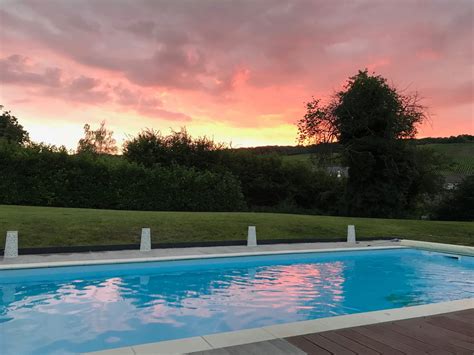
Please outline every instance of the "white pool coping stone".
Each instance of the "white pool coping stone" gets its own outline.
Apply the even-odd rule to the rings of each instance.
[[[183,354],[251,343],[321,332],[380,323],[434,315],[465,310],[474,308],[474,298],[430,304],[346,315],[289,323],[273,325],[269,326],[201,336],[131,346],[88,353],[99,355],[117,355],[174,354]]]
[[[27,262],[10,262],[5,257],[0,265],[0,270],[7,270],[37,268],[74,266],[132,263],[183,260],[249,256],[288,254],[348,251],[378,250],[387,249],[414,248],[460,255],[474,256],[474,247],[439,243],[426,242],[402,239],[400,242],[389,242],[383,245],[363,246],[355,244],[348,247],[342,247],[340,246],[348,243],[337,243],[338,247],[328,248],[311,248],[310,244],[317,244],[321,245],[325,243],[280,244],[279,246],[285,246],[289,249],[271,250],[266,250],[266,245],[251,247],[252,251],[241,251],[237,252],[227,251],[223,253],[208,253],[201,251],[207,249],[212,250],[214,247],[195,248],[196,253],[194,254],[159,256],[144,256],[128,258],[114,258],[104,254],[104,258],[92,259],[74,260],[75,256],[82,253],[74,253],[70,255],[71,260],[61,261]],[[307,244],[307,248],[291,249],[296,246]],[[227,250],[232,250],[232,247],[228,247]],[[371,243],[365,241],[361,243]],[[172,251],[177,249],[167,249]],[[21,257],[27,257],[27,254]],[[381,241],[373,241],[377,243]]]
[[[404,249],[408,247],[398,245],[394,246],[387,245],[383,246],[376,246],[337,248],[297,249],[281,250],[267,251],[263,250],[259,251],[255,246],[256,251],[242,252],[233,252],[213,254],[181,255],[129,258],[124,258],[93,260],[50,261],[46,262],[32,263],[4,264],[0,265],[0,270],[28,269],[35,268],[63,267],[68,266],[102,265],[109,264],[138,263],[166,261],[190,260],[201,259],[234,257],[253,256],[259,256],[285,254],[316,253],[334,252],[355,251],[381,250],[388,249]]]
[[[448,253],[462,255],[470,256],[474,256],[474,247],[450,244],[438,243],[419,241],[402,239],[400,243],[403,246],[422,249]]]

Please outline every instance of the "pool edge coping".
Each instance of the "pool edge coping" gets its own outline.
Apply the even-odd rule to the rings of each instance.
[[[345,251],[368,250],[394,249],[411,248],[457,254],[474,257],[474,247],[451,244],[427,242],[407,239],[401,239],[398,245],[392,246],[388,245],[384,246],[372,246],[360,247],[353,245],[347,247],[307,249],[291,249],[287,250],[261,251],[236,252],[209,254],[193,254],[187,255],[144,257],[126,258],[115,258],[96,260],[92,259],[86,260],[56,261],[44,262],[26,263],[8,264],[0,265],[0,270],[8,270],[38,268],[60,267],[73,266],[101,265],[112,264],[135,263],[182,260],[189,260],[215,258],[249,256],[289,254],[308,253]]]
[[[442,252],[447,253],[453,253],[466,256],[474,256],[474,247],[454,244],[440,243],[422,241],[406,239],[400,239],[400,245],[412,248],[416,248],[425,250]]]
[[[130,258],[122,258],[94,260],[59,261],[28,263],[24,263],[0,265],[0,271],[5,270],[27,269],[76,266],[98,265],[154,262],[205,259],[232,257],[255,256],[286,254],[318,253],[325,252],[364,251],[390,249],[406,249],[414,247],[398,245],[394,246],[386,245],[388,246],[373,246],[359,247],[355,246],[338,248],[296,249],[268,251],[261,251],[237,252],[209,254],[195,254],[187,255],[165,256]]]
[[[474,308],[474,298],[468,298],[459,300],[398,308],[336,316],[296,322],[278,324],[269,326],[217,333],[200,336],[142,344],[132,346],[115,348],[86,353],[85,354],[107,355],[122,354],[138,355],[151,354],[182,354],[215,349],[277,339],[281,339],[308,334],[354,327],[435,315],[465,310]]]

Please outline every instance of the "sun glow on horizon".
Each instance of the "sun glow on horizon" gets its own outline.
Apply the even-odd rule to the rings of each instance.
[[[75,148],[86,122],[94,127],[104,120],[113,131],[118,144],[145,128],[153,128],[164,133],[186,127],[192,136],[207,136],[236,147],[268,145],[295,145],[297,133],[295,124],[304,114],[306,102],[313,96],[325,100],[352,75],[364,67],[385,77],[399,88],[420,92],[433,119],[419,128],[419,137],[435,137],[474,133],[473,110],[472,50],[473,2],[461,0],[455,8],[448,3],[408,4],[400,7],[396,1],[369,1],[370,7],[355,2],[345,5],[326,2],[324,18],[315,20],[314,14],[322,10],[312,1],[225,3],[218,6],[214,1],[201,0],[196,8],[194,1],[178,5],[171,1],[165,6],[157,2],[146,3],[126,2],[114,4],[113,9],[105,2],[76,2],[72,5],[52,0],[19,2],[7,0],[0,5],[0,103],[13,113],[35,141]],[[383,24],[384,36],[373,28]],[[431,20],[420,25],[420,14]]]

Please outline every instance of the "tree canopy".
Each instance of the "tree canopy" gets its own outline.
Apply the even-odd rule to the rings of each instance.
[[[115,154],[119,151],[116,145],[116,141],[113,137],[113,131],[109,130],[105,127],[105,121],[102,121],[99,128],[96,130],[92,130],[89,124],[84,124],[84,138],[79,140],[78,145],[77,152],[80,153],[85,153],[85,152],[97,154]]]
[[[148,167],[156,165],[166,166],[175,165],[182,165],[190,167],[203,168],[209,168],[217,163],[225,146],[224,144],[214,142],[213,140],[206,137],[193,138],[184,127],[179,131],[173,131],[168,135],[164,135],[159,131],[151,129],[142,130],[137,136],[130,139],[125,142],[123,150],[124,156],[130,161],[136,162]]]
[[[18,119],[12,115],[10,111],[3,110],[3,106],[0,104],[0,110],[2,110],[0,117],[0,140],[5,140],[9,143],[13,143],[23,145],[30,141],[28,132],[18,123]]]
[[[406,139],[415,137],[418,125],[427,118],[425,106],[421,105],[418,94],[405,94],[387,83],[386,79],[378,75],[372,75],[365,70],[349,78],[343,89],[335,94],[327,105],[322,105],[320,100],[313,98],[307,105],[307,111],[303,118],[298,122],[299,138],[300,143],[327,143],[338,141],[343,147],[342,155],[344,163],[349,167],[349,177],[346,188],[344,214],[372,216],[403,216],[406,211],[413,208],[419,195],[425,192],[424,188],[434,184],[422,184],[418,182],[429,180],[428,173],[433,181],[438,179],[436,174],[422,167],[418,159],[416,150],[407,144]]]
[[[359,139],[373,138],[394,139],[414,138],[417,132],[417,125],[423,122],[427,117],[425,108],[420,102],[419,94],[404,94],[392,86],[388,84],[386,79],[379,75],[370,75],[366,69],[349,78],[343,89],[335,94],[327,105],[323,105],[320,99],[313,99],[306,104],[307,111],[303,118],[298,122],[299,143],[329,143],[338,141],[343,144]]]

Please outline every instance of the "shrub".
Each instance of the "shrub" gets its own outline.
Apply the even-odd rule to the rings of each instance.
[[[245,205],[239,181],[227,171],[221,173],[178,166],[146,168],[118,157],[102,156],[91,154],[68,155],[65,150],[42,145],[35,145],[24,148],[6,144],[0,144],[0,204],[13,204],[72,207],[148,210],[219,211],[231,211],[244,209]]]
[[[438,219],[445,220],[470,221],[474,221],[474,175],[470,175],[463,180],[456,189],[443,200],[437,209],[435,214]]]

